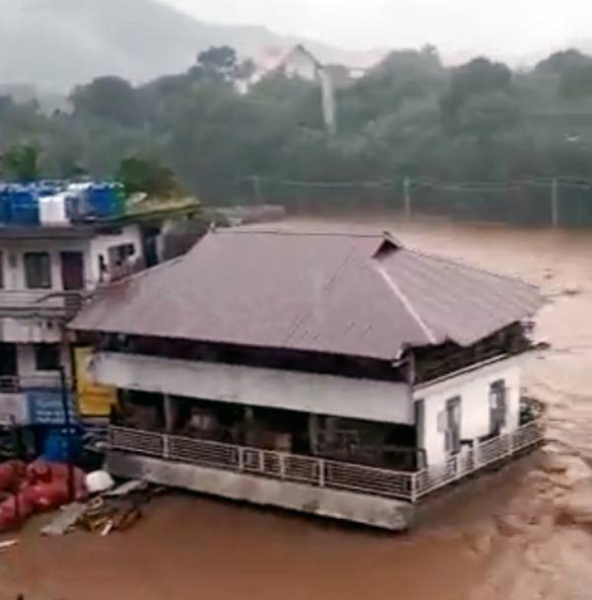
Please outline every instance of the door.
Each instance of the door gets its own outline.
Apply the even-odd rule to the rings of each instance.
[[[0,342],[0,376],[17,376],[17,355],[16,344],[12,343],[4,343]]]
[[[63,287],[64,291],[79,291],[84,289],[84,261],[82,252],[61,252],[61,266]]]
[[[447,401],[446,408],[446,420],[445,441],[447,454],[456,454],[460,451],[461,441],[461,397],[456,397]]]
[[[16,385],[15,378],[18,372],[17,367],[17,355],[16,344],[12,343],[4,343],[0,342],[0,392],[10,392],[14,391]]]

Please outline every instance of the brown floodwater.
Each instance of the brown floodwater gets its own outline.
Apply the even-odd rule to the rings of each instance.
[[[405,244],[510,275],[519,276],[539,285],[549,300],[537,319],[537,338],[550,342],[552,350],[533,356],[525,366],[524,387],[547,404],[548,447],[500,471],[454,490],[421,508],[419,528],[408,534],[397,536],[189,495],[175,494],[158,499],[149,508],[145,519],[129,532],[105,537],[80,532],[60,539],[41,539],[37,521],[19,535],[20,544],[0,554],[0,600],[24,593],[27,600],[182,599],[220,599],[295,600],[315,598],[365,599],[520,600],[589,598],[592,581],[592,413],[592,232],[526,230],[441,224],[399,224],[382,221],[373,225],[391,229]]]

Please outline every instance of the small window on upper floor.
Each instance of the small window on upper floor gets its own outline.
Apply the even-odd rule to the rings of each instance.
[[[49,253],[45,252],[31,252],[24,254],[25,282],[27,289],[51,289],[52,285],[51,270],[51,261]]]
[[[37,371],[54,371],[59,370],[61,362],[60,353],[60,346],[57,344],[37,344],[34,346],[35,358],[35,366]]]

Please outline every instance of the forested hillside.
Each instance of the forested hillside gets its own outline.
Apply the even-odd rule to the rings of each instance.
[[[72,113],[39,114],[34,104],[16,104],[8,98],[0,99],[0,150],[9,155],[16,145],[29,144],[39,149],[41,173],[52,177],[84,172],[103,176],[116,174],[124,158],[144,159],[145,166],[170,169],[181,187],[217,204],[252,200],[258,193],[268,199],[286,197],[287,187],[292,195],[309,195],[301,182],[320,181],[330,186],[351,182],[366,186],[358,196],[371,198],[384,182],[400,191],[404,177],[429,185],[468,181],[491,186],[524,180],[547,183],[542,193],[548,198],[550,178],[560,178],[588,194],[592,163],[592,58],[575,51],[558,52],[527,72],[513,73],[506,65],[479,58],[457,68],[444,68],[435,48],[427,47],[420,51],[395,51],[365,76],[337,90],[338,134],[330,137],[323,128],[320,91],[315,83],[285,77],[281,72],[268,76],[243,95],[236,92],[235,80],[244,75],[245,68],[228,49],[204,53],[188,71],[137,86],[115,77],[104,77],[76,88],[71,95]],[[5,177],[13,176],[4,163]]]

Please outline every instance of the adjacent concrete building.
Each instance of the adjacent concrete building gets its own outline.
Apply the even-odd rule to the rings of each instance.
[[[67,323],[93,293],[112,282],[158,262],[158,237],[161,225],[166,218],[175,218],[187,211],[173,211],[167,214],[156,214],[152,219],[148,214],[121,215],[111,218],[53,224],[27,224],[6,222],[0,224],[0,426],[14,425],[31,426],[56,425],[64,422],[62,395],[63,382],[60,372],[63,368],[74,417],[77,413],[71,387],[72,376],[71,344],[65,328]]]
[[[437,489],[537,444],[542,436],[540,425],[520,389],[520,363],[528,350],[527,321],[541,304],[537,290],[530,285],[410,250],[389,235],[272,232],[229,230],[212,232],[184,257],[113,284],[75,319],[71,328],[94,343],[95,351],[87,370],[96,383],[118,388],[120,402],[110,429],[109,463],[115,474],[140,477],[212,494],[397,529],[408,527],[415,503]]]

